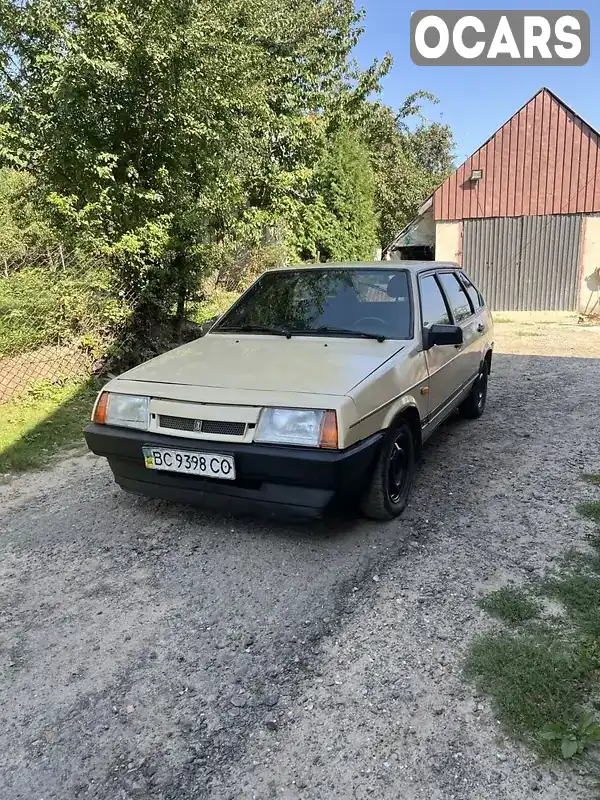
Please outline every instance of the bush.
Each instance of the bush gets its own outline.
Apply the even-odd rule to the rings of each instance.
[[[91,350],[104,338],[110,336],[115,327],[124,323],[129,315],[126,303],[114,290],[111,272],[104,266],[86,267],[51,270],[47,267],[25,268],[0,279],[0,356],[15,355],[47,345],[64,345],[75,344]]]

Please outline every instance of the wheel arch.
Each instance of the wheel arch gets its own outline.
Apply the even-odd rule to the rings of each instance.
[[[406,420],[410,427],[415,447],[415,455],[418,460],[421,453],[422,447],[422,422],[419,410],[415,402],[408,401],[403,403],[401,407],[395,409],[388,423],[387,428],[392,428],[401,420]]]

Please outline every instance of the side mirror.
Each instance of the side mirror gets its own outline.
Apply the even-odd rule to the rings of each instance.
[[[435,346],[459,346],[463,344],[464,340],[463,330],[460,326],[441,324],[435,324],[424,330],[424,343],[425,349],[429,350]]]

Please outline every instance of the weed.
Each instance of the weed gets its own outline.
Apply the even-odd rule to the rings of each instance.
[[[568,723],[550,723],[543,728],[540,734],[541,738],[550,741],[558,741],[561,745],[561,751],[563,758],[568,759],[582,753],[591,746],[600,742],[600,726],[592,712],[582,711],[576,722]]]

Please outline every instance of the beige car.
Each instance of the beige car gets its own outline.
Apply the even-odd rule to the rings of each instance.
[[[370,518],[389,521],[406,507],[415,467],[424,443],[445,418],[458,408],[465,418],[479,418],[484,411],[493,350],[493,320],[479,291],[457,265],[449,263],[380,262],[292,268],[265,272],[202,338],[158,357],[109,382],[98,397],[85,435],[91,451],[108,459],[117,483],[128,492],[186,503],[215,500],[228,509],[255,506],[312,518],[339,504],[359,509]]]

